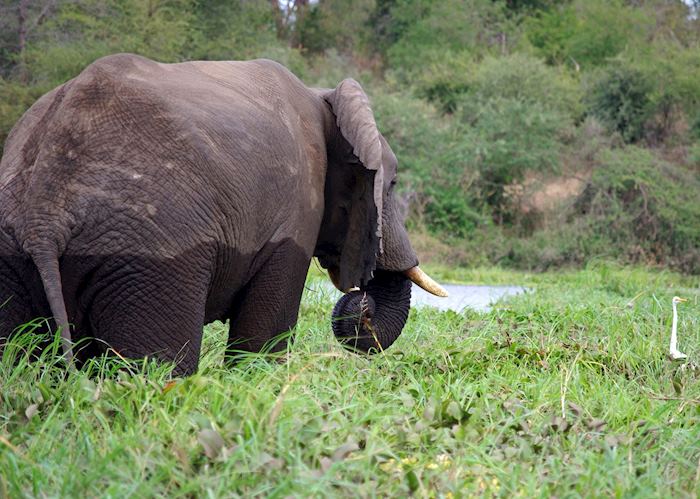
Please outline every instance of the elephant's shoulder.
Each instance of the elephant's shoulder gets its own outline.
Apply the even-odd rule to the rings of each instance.
[[[253,83],[276,82],[288,82],[292,81],[297,84],[303,85],[290,70],[278,62],[267,59],[255,59],[247,61],[196,61],[167,65],[175,70],[182,70],[183,74],[188,73],[190,68],[194,68],[200,73],[215,79],[221,83],[248,85]]]
[[[124,74],[136,69],[153,71],[157,69],[161,64],[142,56],[130,53],[118,53],[105,56],[98,59],[86,67],[82,74],[98,71],[117,74]]]
[[[256,59],[249,61],[249,64],[257,66],[262,71],[275,76],[280,79],[298,86],[306,88],[306,87],[296,75],[286,67],[280,63],[273,60],[261,58],[262,59]]]
[[[268,71],[272,72],[276,72],[287,75],[291,75],[292,73],[290,70],[280,63],[276,61],[270,59],[262,58],[254,59],[247,62],[258,66]]]

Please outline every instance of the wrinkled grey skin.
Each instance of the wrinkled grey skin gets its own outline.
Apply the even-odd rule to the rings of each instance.
[[[189,374],[197,369],[203,324],[218,319],[230,319],[230,349],[256,352],[295,325],[308,266],[313,255],[336,276],[339,288],[370,285],[375,268],[398,274],[418,263],[397,212],[392,191],[396,175],[396,158],[378,131],[365,94],[357,82],[345,79],[336,89],[310,89],[278,63],[272,61],[157,63],[135,55],[121,54],[97,60],[74,79],[46,94],[19,120],[7,140],[0,168],[0,303],[0,345],[16,326],[39,316],[53,317],[67,339],[96,338],[75,351],[78,362],[111,348],[126,358],[150,356],[176,363],[176,374]],[[284,341],[276,343],[271,350],[285,349]]]

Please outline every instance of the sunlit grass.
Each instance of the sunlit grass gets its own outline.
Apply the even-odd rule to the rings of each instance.
[[[683,497],[700,494],[700,371],[665,359],[674,293],[690,299],[680,310],[680,347],[694,359],[700,359],[700,282],[696,278],[597,264],[585,270],[538,275],[511,273],[496,269],[464,270],[428,269],[440,278],[477,284],[525,284],[536,289],[484,314],[413,310],[403,335],[389,351],[370,359],[347,353],[334,340],[328,323],[332,302],[327,292],[309,284],[293,342],[285,361],[256,355],[233,367],[222,364],[227,326],[217,322],[206,328],[200,372],[191,378],[170,380],[168,367],[147,362],[126,365],[118,360],[97,360],[80,372],[65,372],[58,355],[58,341],[37,360],[30,360],[39,340],[28,331],[7,348],[0,369],[0,496],[111,496],[115,497],[273,495],[340,496],[455,495],[623,495]]]

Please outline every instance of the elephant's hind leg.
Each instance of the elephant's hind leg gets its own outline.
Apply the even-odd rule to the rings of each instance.
[[[230,313],[229,344],[227,354],[230,360],[235,360],[241,353],[266,351],[271,352],[278,352],[286,349],[289,331],[296,325],[302,292],[311,258],[292,240],[287,240],[276,245],[260,268],[249,282],[237,295]]]
[[[186,375],[194,373],[198,366],[201,343],[205,304],[209,281],[209,272],[198,269],[196,264],[178,259],[160,261],[133,257],[114,257],[105,263],[100,273],[100,288],[95,294],[89,310],[90,324],[95,337],[104,352],[112,349],[125,358],[153,357],[161,360],[175,363],[174,375]]]

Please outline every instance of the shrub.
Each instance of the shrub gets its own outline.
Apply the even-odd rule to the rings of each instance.
[[[635,142],[644,136],[644,125],[652,110],[650,95],[652,91],[652,84],[644,73],[621,61],[617,61],[596,74],[589,83],[585,99],[588,112],[606,125],[611,132],[618,132],[626,142]]]
[[[225,60],[243,59],[256,57],[260,50],[278,44],[273,12],[268,2],[261,0],[236,1],[224,0],[209,0],[205,1],[194,1],[192,5],[192,25],[185,50],[186,59]]]
[[[647,50],[631,54],[632,62],[636,68],[644,74],[651,87],[648,97],[650,106],[649,117],[645,130],[647,138],[656,143],[676,138],[683,142],[687,141],[686,132],[688,124],[690,135],[700,137],[700,50],[697,45],[686,47],[675,41],[659,41]]]
[[[334,88],[341,81],[346,78],[353,78],[361,82],[366,91],[371,91],[377,88],[381,83],[372,77],[370,73],[360,70],[353,62],[351,57],[334,49],[329,49],[323,53],[305,57],[304,59],[308,64],[307,76],[304,80],[307,85],[329,88]]]
[[[578,84],[564,73],[531,56],[519,54],[500,57],[487,57],[478,65],[471,61],[469,52],[447,52],[429,66],[436,71],[429,71],[415,81],[419,94],[435,101],[443,111],[454,111],[453,119],[446,118],[451,124],[447,127],[436,127],[437,116],[427,117],[419,112],[410,112],[411,119],[419,118],[420,122],[411,122],[409,129],[419,131],[411,140],[424,140],[416,137],[431,137],[432,143],[424,146],[438,151],[440,169],[420,178],[427,182],[420,186],[430,200],[424,210],[433,230],[465,235],[487,219],[486,213],[493,211],[497,223],[512,222],[512,211],[504,192],[508,185],[522,180],[527,171],[556,171],[560,152],[582,110]],[[426,172],[419,167],[413,171]],[[429,130],[421,131],[427,124]]]
[[[3,97],[0,101],[0,158],[2,155],[5,141],[11,129],[28,108],[44,93],[49,89],[45,87],[30,87],[17,83],[6,81],[0,77],[0,93]]]
[[[541,60],[530,55],[517,53],[501,57],[486,57],[476,68],[469,82],[469,98],[482,101],[494,98],[509,98],[531,103],[577,120],[583,111],[579,84],[565,72],[560,69],[548,66]]]
[[[671,264],[686,271],[700,272],[699,248],[700,240],[700,178],[681,167],[659,160],[650,151],[633,146],[629,146],[622,149],[605,152],[602,156],[602,166],[596,169],[588,187],[577,206],[578,213],[588,219],[593,233],[603,234],[628,261],[648,261]]]
[[[425,68],[416,74],[412,82],[415,87],[419,96],[425,98],[440,107],[443,112],[450,113],[455,111],[462,96],[469,89],[475,68],[472,54],[467,51],[437,50],[425,56]]]
[[[442,50],[428,56],[425,70],[412,81],[419,95],[438,104],[445,112],[454,112],[466,94],[469,100],[485,100],[502,97],[535,102],[548,109],[556,109],[577,118],[582,112],[581,97],[578,83],[561,70],[546,65],[541,60],[526,54],[513,54],[499,57],[489,56],[479,63],[475,62],[472,54],[467,51]]]
[[[470,103],[462,109],[462,118],[472,126],[466,132],[463,140],[471,145],[472,164],[480,173],[478,186],[482,199],[494,210],[495,220],[499,223],[507,223],[512,221],[512,214],[509,202],[505,195],[505,190],[508,185],[522,181],[527,171],[556,171],[559,164],[559,156],[562,146],[562,134],[570,124],[568,118],[555,111],[541,108],[536,103],[509,98],[494,98],[485,101]]]
[[[476,185],[481,200],[493,210],[497,223],[512,222],[513,212],[504,191],[508,185],[522,181],[527,171],[557,171],[560,159],[559,155],[580,112],[580,102],[577,85],[565,75],[545,65],[537,59],[527,55],[514,55],[498,58],[486,58],[477,68],[469,83],[468,91],[462,95],[457,115],[464,125],[461,148],[469,159],[468,164],[481,174]]]
[[[136,0],[125,0],[121,2],[68,2],[61,4],[56,13],[42,29],[42,36],[27,49],[27,59],[35,81],[58,84],[74,76],[88,64],[100,56],[116,52],[133,52],[165,62],[173,62],[181,59],[196,25],[193,14],[194,0],[175,0],[165,3],[143,2]]]
[[[688,170],[660,160],[647,150],[634,146],[614,150],[602,149],[596,160],[598,164],[586,188],[575,202],[547,226],[526,238],[514,237],[512,231],[500,229],[489,238],[500,241],[500,250],[489,257],[492,262],[514,267],[542,271],[569,265],[581,265],[598,258],[615,259],[623,263],[637,263],[669,266],[688,273],[700,274],[700,233],[697,229],[700,225],[700,178]]]
[[[294,27],[302,49],[311,53],[318,54],[330,49],[336,49],[346,54],[357,53],[366,48],[367,43],[371,36],[371,29],[368,22],[369,18],[375,7],[375,0],[355,0],[351,2],[344,0],[325,0],[321,2],[311,3],[302,11],[299,25]]]
[[[416,75],[429,73],[431,58],[444,51],[457,53],[466,52],[476,59],[490,53],[503,53],[515,44],[518,38],[517,24],[508,17],[504,3],[479,0],[448,0],[432,1],[420,0],[411,2],[397,2],[390,12],[388,29],[394,28],[393,37],[396,41],[387,50],[388,63],[401,74],[407,82],[412,80]],[[398,20],[393,18],[394,13],[399,14]]]
[[[690,130],[691,138],[700,140],[700,113],[698,113],[691,121]]]
[[[391,92],[376,86],[370,86],[373,110],[379,127],[399,159],[400,175],[409,177],[410,183],[437,174],[439,169],[436,156],[447,147],[452,147],[449,143],[449,129],[452,121],[442,118],[433,106],[408,94]]]
[[[654,25],[654,17],[644,9],[636,8],[621,0],[576,0],[546,12],[536,17],[529,18],[525,24],[527,38],[542,56],[550,63],[566,64],[581,70],[606,64],[609,59],[618,55],[629,46],[646,45],[646,36]]]
[[[690,146],[689,151],[689,159],[691,164],[695,166],[700,173],[700,142],[696,142]]]
[[[398,158],[400,167],[400,186],[405,196],[411,199],[413,218],[408,222],[426,224],[433,231],[466,237],[475,226],[483,222],[484,218],[475,207],[473,194],[470,189],[477,172],[470,166],[469,143],[463,142],[459,124],[449,117],[442,117],[434,107],[410,95],[384,92],[375,92],[372,99],[373,107],[380,129],[391,145]]]

